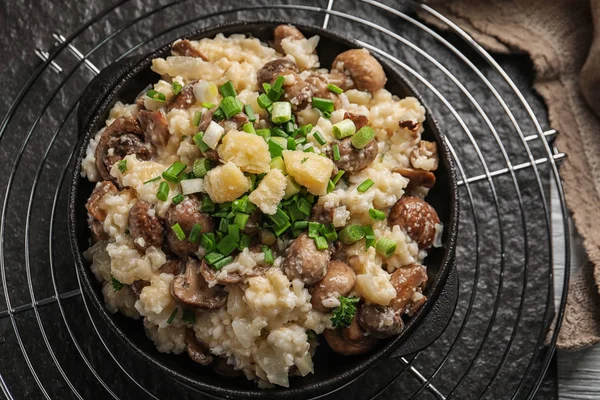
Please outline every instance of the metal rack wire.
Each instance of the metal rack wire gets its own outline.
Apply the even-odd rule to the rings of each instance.
[[[321,0],[309,5],[290,2],[236,1],[215,5],[179,0],[146,9],[123,0],[89,20],[70,35],[54,34],[56,45],[51,51],[36,49],[35,54],[43,61],[26,81],[0,125],[0,147],[9,159],[2,160],[11,167],[9,175],[0,179],[4,191],[0,237],[0,386],[5,398],[142,398],[199,397],[195,390],[160,375],[119,350],[118,339],[100,323],[82,293],[66,239],[66,190],[77,133],[75,110],[86,83],[110,62],[134,54],[141,54],[192,29],[230,19],[275,18],[320,25],[358,39],[361,45],[395,63],[420,90],[445,127],[459,174],[461,193],[461,224],[457,254],[460,294],[455,316],[437,342],[420,352],[378,365],[328,397],[370,398],[379,397],[394,398],[401,392],[405,398],[532,398],[538,389],[552,358],[558,330],[547,339],[548,328],[561,325],[566,289],[556,310],[553,304],[554,286],[561,290],[568,286],[568,267],[563,281],[555,285],[552,272],[558,256],[568,266],[569,226],[557,165],[565,156],[551,145],[556,132],[542,127],[532,105],[540,102],[519,82],[513,81],[516,71],[509,72],[454,23],[425,4],[378,1]],[[557,186],[566,252],[556,255],[552,243],[549,193],[551,183]],[[447,25],[452,33],[444,35],[424,25],[415,16],[414,9],[434,17]],[[117,26],[106,33],[106,25]]]

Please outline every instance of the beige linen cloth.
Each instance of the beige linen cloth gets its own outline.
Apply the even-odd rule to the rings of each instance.
[[[551,126],[561,132],[556,141],[558,148],[569,156],[560,169],[567,202],[578,231],[582,235],[589,260],[571,279],[564,321],[559,335],[558,347],[576,349],[600,342],[600,86],[600,0],[425,0],[429,5],[459,25],[490,51],[501,53],[528,52],[535,66],[535,89],[544,99],[548,108]],[[427,12],[420,12],[420,16],[429,23],[446,29],[444,24]]]

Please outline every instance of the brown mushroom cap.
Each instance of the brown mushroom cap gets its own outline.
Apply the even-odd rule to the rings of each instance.
[[[208,58],[192,45],[192,44],[189,40],[183,39],[185,40],[180,40],[175,42],[172,46],[172,54],[178,56],[195,57],[203,59],[204,61],[208,61]]]
[[[365,90],[373,93],[385,86],[387,78],[381,64],[365,49],[351,49],[339,54],[333,61],[331,69],[343,72],[350,76],[359,90]]]
[[[343,119],[348,119],[352,120],[355,125],[357,131],[361,129],[363,127],[369,124],[369,122],[368,117],[364,115],[351,113],[349,112],[345,112]]]
[[[109,193],[113,194],[117,194],[118,190],[116,186],[110,181],[105,180],[97,183],[92,192],[86,203],[86,208],[92,218],[95,220],[102,222],[106,219],[106,212],[100,208],[100,202],[104,196]]]
[[[206,233],[214,231],[214,221],[209,215],[199,211],[201,204],[199,200],[194,196],[187,196],[182,202],[176,205],[172,204],[168,209],[166,217],[167,244],[173,253],[184,259],[198,250],[199,244],[191,242],[187,239],[195,224],[201,225],[201,233]],[[179,224],[186,236],[185,240],[179,240],[171,228],[174,224]]]
[[[167,102],[166,107],[167,111],[174,109],[187,109],[195,104],[196,100],[193,89],[194,87],[195,81],[187,84],[183,87],[179,93],[174,96]]]
[[[358,311],[357,310],[356,318],[359,325],[372,336],[378,338],[385,338],[399,334],[403,330],[404,324],[401,317],[393,308],[374,304],[362,304]]]
[[[129,211],[128,222],[129,229],[134,241],[134,245],[138,250],[143,251],[152,246],[159,248],[161,248],[164,240],[163,231],[163,227],[158,217],[149,215],[149,211],[153,208],[151,204],[143,200],[139,200]]]
[[[372,336],[366,336],[364,332],[357,323],[356,318],[354,318],[349,328],[345,328],[332,330],[328,329],[323,332],[323,334],[330,348],[336,353],[348,356],[368,353],[376,347],[378,340]]]
[[[347,296],[352,290],[356,282],[356,276],[353,269],[343,262],[337,260],[333,260],[328,263],[326,275],[316,285],[311,288],[311,303],[314,309],[321,312],[328,312],[334,307],[323,304],[323,301],[327,299],[337,299],[341,296]]]
[[[307,106],[312,98],[312,93],[311,86],[298,75],[298,67],[293,61],[286,59],[276,59],[265,64],[257,73],[257,82],[259,91],[264,91],[263,87],[263,83],[273,84],[278,76],[292,75],[294,79],[290,83],[286,80],[283,85],[284,95],[284,99],[292,104],[293,110],[300,110]]]
[[[340,159],[337,161],[333,161],[336,167],[349,173],[356,173],[368,167],[375,159],[378,153],[378,148],[377,141],[374,139],[369,142],[364,148],[358,149],[353,146],[351,140],[351,136],[338,142],[339,147]],[[331,151],[329,151],[328,156],[333,160],[333,155]]]
[[[177,276],[172,282],[171,291],[174,298],[180,302],[188,306],[198,308],[216,309],[224,306],[227,301],[227,294],[220,285],[209,288],[207,283],[200,272],[200,261],[191,258],[187,261],[185,273]]]
[[[283,24],[277,26],[274,30],[273,35],[274,39],[272,47],[280,53],[285,54],[285,52],[281,45],[281,41],[286,38],[289,38],[295,40],[306,39],[302,32],[292,25]]]
[[[435,238],[436,233],[435,224],[440,224],[440,220],[435,209],[424,200],[417,197],[405,195],[392,207],[388,216],[388,223],[390,226],[399,225],[419,246],[419,248],[424,249],[431,247]]]
[[[208,350],[207,346],[199,341],[196,337],[192,329],[187,329],[185,337],[186,338],[187,350],[189,357],[194,361],[202,365],[206,366],[212,363],[213,359],[212,355],[208,355]]]
[[[399,268],[391,274],[390,281],[397,293],[396,297],[388,305],[398,312],[403,313],[408,311],[414,313],[422,303],[421,299],[426,299],[425,295],[418,299],[418,307],[413,310],[413,300],[415,293],[422,293],[422,289],[426,286],[428,278],[424,266],[417,264],[412,264],[405,267]]]
[[[330,249],[324,250],[317,249],[314,240],[305,233],[301,233],[291,244],[286,251],[286,256],[283,262],[282,267],[287,276],[290,280],[299,279],[303,281],[305,285],[311,285],[316,283],[324,277],[327,271],[327,265],[331,257],[331,253]]]
[[[140,110],[138,113],[138,119],[141,127],[144,132],[145,142],[158,146],[166,146],[169,140],[170,134],[165,116],[161,111],[156,111]]]
[[[218,284],[223,285],[240,283],[244,277],[254,277],[264,275],[264,273],[268,267],[266,264],[258,265],[252,270],[242,276],[238,272],[228,273],[226,277],[219,277],[217,276],[219,272],[214,269],[207,264],[204,259],[201,264],[201,272],[204,278],[208,282],[215,282]]]
[[[436,179],[434,174],[428,171],[412,169],[408,168],[394,168],[393,171],[399,173],[404,177],[409,179],[408,190],[418,186],[422,186],[427,188],[431,188],[435,185]]]
[[[119,117],[108,126],[102,133],[97,145],[95,152],[96,166],[103,180],[109,180],[115,182],[115,180],[110,174],[110,170],[114,164],[121,160],[126,156],[130,154],[136,154],[136,157],[141,160],[149,160],[155,151],[152,145],[144,142],[144,135],[139,123],[134,117]]]

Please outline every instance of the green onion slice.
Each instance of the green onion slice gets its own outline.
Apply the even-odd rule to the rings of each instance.
[[[384,212],[373,208],[370,208],[368,212],[370,217],[374,220],[378,221],[382,221],[385,220],[386,216]]]
[[[212,265],[225,257],[224,255],[217,252],[213,252],[206,254],[204,258],[209,265]]]
[[[367,179],[361,183],[357,188],[358,191],[362,193],[367,191],[368,189],[374,185],[374,183],[371,179]]]
[[[186,239],[186,236],[183,230],[178,223],[177,223],[170,227],[176,236],[179,241],[182,241]]]
[[[202,226],[196,223],[192,228],[188,237],[188,240],[193,243],[198,243],[200,236],[202,232]]]
[[[341,157],[339,147],[339,143],[338,145],[337,143],[332,146],[333,158],[334,161],[339,161]]]
[[[179,94],[179,93],[182,89],[182,85],[178,82],[177,81],[173,81],[172,84],[172,88],[173,92],[175,95]]]
[[[228,256],[216,262],[212,265],[214,269],[219,270],[233,261],[233,257],[229,256]]]
[[[231,81],[227,81],[227,82],[220,86],[219,90],[221,94],[224,98],[229,97],[235,97],[237,94],[234,87],[233,83]]]
[[[254,134],[256,134],[256,132],[252,123],[253,122],[248,122],[243,125],[242,130],[247,133]]]
[[[291,120],[292,112],[291,103],[287,102],[273,102],[273,108],[271,114],[271,119],[273,123],[278,124],[282,124],[287,122]]]
[[[211,161],[209,159],[205,158],[202,158],[195,160],[193,166],[193,172],[195,177],[198,178],[204,178],[208,172],[212,167]]]
[[[330,112],[334,111],[334,104],[332,100],[323,98],[316,97],[312,97],[312,107],[318,109],[323,112]]]
[[[166,101],[166,97],[164,94],[153,89],[150,89],[145,95],[153,100],[160,102],[164,102]]]
[[[215,238],[214,233],[205,233],[207,234],[202,234],[200,237],[200,245],[208,252],[214,251],[216,242]]]
[[[319,236],[322,226],[323,225],[317,222],[309,222],[308,225],[308,236],[312,238],[315,238]]]
[[[209,109],[213,108],[217,105],[211,102],[203,102],[201,103],[202,107]]]
[[[339,95],[340,94],[344,92],[345,91],[336,85],[331,83],[327,85],[327,89],[334,93]]]
[[[237,249],[237,241],[240,241],[238,236],[238,240],[234,240],[230,235],[226,235],[223,239],[219,241],[220,242],[216,245],[216,249],[221,253],[226,256],[230,255],[233,251]]]
[[[341,178],[345,173],[345,171],[343,170],[339,170],[335,177],[331,180],[335,186],[337,184]]]
[[[323,137],[319,131],[315,131],[313,135],[316,141],[321,145],[325,145],[327,142],[328,141],[324,138]]]
[[[269,265],[271,265],[274,263],[274,259],[273,254],[271,250],[268,246],[264,245],[263,244],[262,249],[264,256],[264,262]]]
[[[345,227],[339,233],[339,238],[343,243],[348,245],[353,244],[362,239],[365,235],[363,228],[359,225],[353,224]]]
[[[169,185],[165,182],[161,182],[159,189],[156,195],[157,198],[162,201],[166,201],[168,197],[169,189],[170,191]]]
[[[194,137],[193,139],[196,145],[203,153],[207,152],[210,148],[203,140],[204,133],[202,132],[198,132]]]
[[[366,244],[366,248],[373,247],[375,246],[375,237],[373,229],[371,225],[366,225],[368,226],[363,226],[363,230],[365,234]]]
[[[172,202],[175,204],[179,204],[180,203],[184,200],[184,196],[182,194],[178,194],[172,198]]]
[[[248,104],[245,104],[244,107],[244,112],[247,116],[249,121],[251,122],[255,122],[256,121],[256,117],[254,112],[252,106]]]
[[[273,103],[266,94],[262,93],[264,94],[259,95],[257,102],[260,107],[264,109],[266,109],[272,105]]]
[[[242,112],[242,104],[237,98],[233,97],[226,97],[220,102],[220,107],[227,118],[229,118],[237,114]]]
[[[337,123],[332,126],[332,130],[334,134],[337,139],[342,139],[354,135],[356,131],[356,127],[353,121],[349,119],[345,119]]]
[[[192,121],[192,124],[195,126],[199,126],[199,125],[201,121],[202,114],[201,111],[196,111],[194,114]]]
[[[157,181],[157,180],[161,179],[161,176],[157,176],[155,177],[150,179],[142,183],[145,184]]]
[[[393,255],[396,249],[396,242],[388,238],[383,237],[378,240],[375,247],[377,253],[385,257],[389,257]]]
[[[351,142],[354,147],[358,149],[362,149],[367,146],[370,141],[374,139],[375,133],[372,128],[368,126],[364,126],[352,137]]]
[[[315,243],[318,250],[324,250],[328,249],[329,246],[325,237],[321,236],[317,236],[319,237],[314,238]]]
[[[180,175],[182,174],[186,167],[186,165],[178,161],[176,161],[166,170],[162,173],[162,177],[166,180],[175,183],[179,183],[180,179]]]

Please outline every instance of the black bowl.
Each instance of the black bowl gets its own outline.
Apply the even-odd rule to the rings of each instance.
[[[427,198],[444,224],[443,248],[431,249],[425,261],[428,271],[429,282],[426,292],[428,299],[418,313],[407,321],[405,329],[399,336],[384,341],[376,350],[364,356],[346,357],[335,354],[324,344],[320,346],[314,358],[315,373],[303,378],[291,377],[289,389],[281,388],[262,390],[244,378],[225,378],[216,374],[209,368],[197,365],[185,355],[178,356],[160,353],[145,335],[142,322],[106,311],[100,286],[91,272],[88,263],[82,259],[81,252],[89,246],[90,233],[87,226],[85,205],[94,185],[80,177],[80,166],[88,142],[103,125],[110,109],[117,100],[131,103],[148,84],[157,80],[159,76],[150,70],[151,60],[156,57],[163,57],[169,54],[172,47],[168,44],[142,58],[124,60],[105,69],[90,83],[79,105],[78,116],[80,137],[76,167],[73,174],[69,197],[70,239],[73,253],[84,290],[106,322],[132,352],[170,376],[204,392],[223,397],[263,397],[274,398],[278,396],[305,398],[334,390],[366,370],[377,361],[404,347],[406,352],[412,352],[433,342],[445,327],[440,321],[449,320],[453,311],[455,298],[444,296],[443,305],[435,304],[443,290],[453,266],[458,224],[458,190],[450,153],[442,133],[428,109],[423,138],[437,142],[440,156],[440,166],[436,173],[437,182]],[[246,33],[266,42],[272,39],[272,31],[281,21],[239,22],[211,27],[195,31],[184,37],[190,39],[213,37],[217,34]],[[317,27],[295,25],[308,36],[319,35],[321,39],[317,50],[322,66],[329,66],[336,55],[350,48],[360,47],[351,40]],[[423,103],[416,91],[396,69],[375,54],[385,69],[388,78],[387,89],[400,97],[413,96]],[[420,326],[432,309],[435,316],[430,316],[428,326]],[[455,294],[456,287],[449,291]]]

